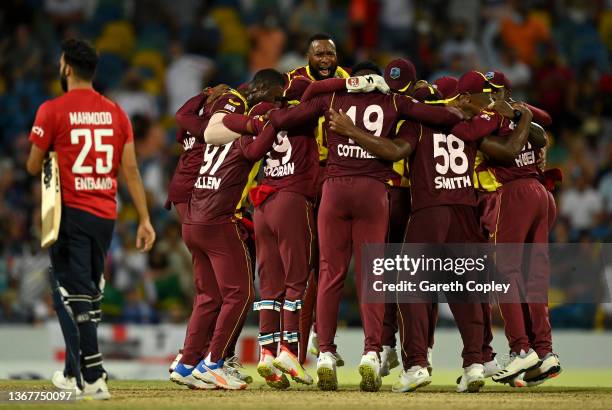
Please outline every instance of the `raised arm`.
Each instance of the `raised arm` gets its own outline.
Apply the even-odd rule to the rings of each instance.
[[[179,126],[200,140],[203,139],[204,130],[206,125],[204,118],[198,115],[205,102],[209,94],[201,93],[187,100],[175,114],[175,118]]]
[[[338,134],[354,140],[358,144],[364,149],[380,158],[394,162],[410,156],[414,148],[408,141],[399,138],[391,139],[377,137],[355,126],[351,119],[343,111],[337,112],[330,108],[330,129]]]
[[[511,165],[518,154],[521,152],[528,140],[529,132],[532,116],[528,108],[524,106],[517,106],[517,109],[521,111],[521,117],[517,126],[510,135],[504,136],[488,136],[481,141],[479,149],[490,158],[505,165]]]

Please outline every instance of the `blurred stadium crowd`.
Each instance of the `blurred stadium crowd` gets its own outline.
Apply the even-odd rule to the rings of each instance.
[[[53,315],[46,277],[48,256],[38,245],[40,183],[26,175],[25,162],[29,148],[27,137],[38,105],[61,92],[58,79],[58,58],[61,39],[73,36],[89,38],[101,54],[95,87],[121,104],[133,121],[138,159],[159,239],[151,254],[139,254],[134,248],[135,209],[120,200],[120,215],[108,263],[108,279],[103,307],[106,322],[139,323],[184,323],[190,309],[192,292],[191,259],[180,238],[180,226],[173,215],[162,208],[168,182],[181,149],[174,141],[174,111],[208,84],[225,83],[236,86],[260,68],[274,67],[285,72],[304,64],[307,38],[315,32],[329,32],[336,40],[340,65],[350,67],[354,62],[369,58],[383,65],[395,56],[409,57],[415,64],[421,78],[432,80],[442,75],[459,76],[469,69],[501,69],[512,82],[514,96],[547,110],[553,116],[552,145],[548,151],[548,166],[558,166],[564,170],[564,183],[556,195],[561,214],[550,240],[557,242],[612,242],[612,76],[609,71],[612,48],[612,1],[546,0],[511,2],[500,0],[156,0],[4,0],[0,4],[0,323],[42,323]],[[605,305],[562,305],[551,313],[554,327],[604,327]],[[360,324],[355,296],[347,293],[340,315],[345,324]]]

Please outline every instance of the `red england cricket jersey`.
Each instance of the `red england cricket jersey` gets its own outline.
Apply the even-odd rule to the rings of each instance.
[[[116,219],[116,192],[117,184],[116,177],[122,156],[124,145],[133,141],[132,129],[128,118],[120,106],[92,89],[76,89],[41,105],[37,113],[29,138],[31,142],[44,151],[52,150],[57,151],[63,203],[67,206],[83,210],[103,218]]]
[[[365,94],[351,94],[345,91],[318,96],[293,108],[270,112],[270,120],[277,129],[292,129],[325,114],[331,108],[337,111],[342,110],[352,119],[356,126],[378,137],[387,138],[396,138],[395,128],[397,121],[402,117],[412,118],[432,123],[452,125],[460,119],[457,115],[443,107],[428,106],[408,97],[395,94],[384,94],[376,92]],[[353,141],[326,128],[329,151],[325,177],[352,176],[368,176],[384,182],[395,177],[391,162],[382,160],[362,148]]]
[[[477,200],[472,179],[477,148],[475,142],[464,141],[446,131],[439,129],[434,129],[412,121],[403,123],[398,133],[398,137],[404,139],[410,143],[413,149],[409,162],[410,163],[409,176],[413,211],[428,207],[446,205],[459,205],[476,206]]]

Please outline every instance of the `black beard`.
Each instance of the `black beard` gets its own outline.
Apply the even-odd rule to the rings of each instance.
[[[329,67],[330,73],[328,76],[322,76],[317,69],[313,68],[309,63],[309,67],[311,75],[318,81],[327,79],[332,78],[335,76],[335,71],[336,73],[337,66]]]
[[[60,74],[60,83],[61,87],[65,94],[68,90],[68,88],[67,77],[65,73],[65,70],[62,70]]]

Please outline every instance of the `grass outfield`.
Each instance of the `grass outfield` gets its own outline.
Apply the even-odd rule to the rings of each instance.
[[[383,390],[378,393],[363,393],[358,391],[359,376],[356,371],[341,370],[340,376],[341,390],[337,392],[320,392],[314,387],[294,387],[287,391],[277,391],[270,389],[261,383],[259,377],[255,377],[255,382],[246,391],[191,391],[164,381],[110,381],[109,385],[114,398],[107,402],[85,402],[73,404],[45,404],[43,409],[77,408],[98,409],[228,409],[280,409],[284,410],[307,409],[359,410],[363,408],[378,408],[387,410],[400,407],[408,407],[412,409],[468,409],[473,410],[532,409],[609,409],[612,398],[612,371],[599,370],[595,371],[577,370],[564,372],[558,378],[543,386],[531,389],[513,389],[489,382],[482,392],[477,394],[455,394],[452,383],[456,377],[455,372],[434,370],[433,385],[414,393],[398,394],[390,392],[390,387],[397,376],[397,372],[384,379]],[[51,382],[45,381],[0,381],[0,391],[15,390],[52,390]],[[26,404],[0,404],[0,408],[15,409],[31,409],[39,406]],[[255,375],[254,368],[248,367],[247,373]]]

